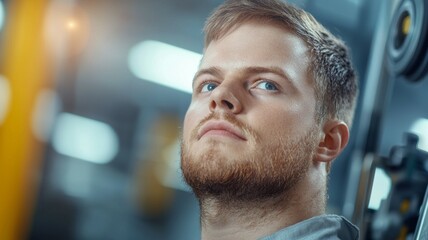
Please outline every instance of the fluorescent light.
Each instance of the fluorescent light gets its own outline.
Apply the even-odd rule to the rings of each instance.
[[[419,118],[421,119],[416,120],[412,126],[411,127],[410,132],[417,134],[419,137],[419,139],[417,147],[425,151],[428,151],[428,119],[423,118]]]
[[[110,162],[116,155],[118,151],[118,141],[117,136],[112,128],[108,124],[90,119],[68,113],[61,113],[58,118],[56,127],[53,136],[53,146],[56,151],[62,154],[90,162],[102,164]]]
[[[4,9],[3,2],[0,0],[0,29],[2,28],[4,20]]]
[[[129,54],[128,62],[131,72],[137,77],[141,79],[150,81],[185,92],[192,93],[192,82],[194,75],[198,69],[199,63],[203,55],[197,53],[164,43],[156,41],[149,40],[147,41],[143,41],[132,48]]]
[[[10,94],[10,85],[8,81],[2,76],[0,76],[0,126],[3,121],[7,113],[9,108]]]
[[[391,185],[391,180],[382,169],[376,167],[375,174],[372,189],[370,197],[369,205],[368,207],[375,210],[379,209],[382,200],[387,198],[388,195],[390,191]]]

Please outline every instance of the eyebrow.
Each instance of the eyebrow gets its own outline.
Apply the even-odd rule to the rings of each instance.
[[[268,73],[272,73],[279,76],[284,79],[294,88],[296,88],[295,84],[287,73],[282,69],[278,67],[274,66],[262,67],[256,66],[254,67],[245,67],[241,69],[239,69],[239,73],[243,75],[254,74]],[[220,68],[216,67],[210,67],[205,69],[201,69],[194,75],[192,86],[193,86],[196,79],[202,75],[207,74],[211,75],[217,78],[222,78],[224,74],[222,70]]]
[[[268,67],[252,67],[244,68],[243,71],[244,72],[247,74],[253,74],[268,73],[272,73],[278,75],[283,78],[289,82],[294,85],[293,82],[287,73],[282,69],[278,67],[272,66]]]
[[[194,83],[196,79],[202,75],[206,74],[211,75],[218,78],[222,78],[223,77],[223,73],[219,68],[215,67],[208,67],[210,68],[202,69],[198,70],[195,75],[192,82],[192,86],[194,86]]]

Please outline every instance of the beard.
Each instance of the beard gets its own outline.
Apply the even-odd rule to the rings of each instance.
[[[272,135],[268,144],[260,140],[260,136],[249,126],[238,121],[232,116],[226,115],[221,117],[213,113],[201,121],[199,125],[193,130],[189,141],[182,140],[181,147],[181,168],[185,180],[199,199],[214,198],[226,202],[247,202],[262,201],[279,197],[286,197],[306,174],[312,161],[316,145],[316,127],[311,129],[297,140],[278,134]],[[232,154],[220,149],[224,143],[217,141],[207,141],[206,151],[195,153],[190,145],[195,142],[197,131],[203,124],[212,119],[224,119],[239,128],[249,136],[249,147],[239,153]]]

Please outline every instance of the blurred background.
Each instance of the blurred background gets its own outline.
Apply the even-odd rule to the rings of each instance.
[[[191,97],[191,82],[203,49],[203,24],[210,12],[224,1],[218,0],[122,0],[0,0],[0,239],[9,240],[32,239],[95,239],[112,240],[135,239],[199,239],[200,234],[198,202],[183,181],[179,168],[179,148],[180,128]],[[328,211],[346,216],[363,229],[363,236],[372,229],[388,229],[372,225],[375,218],[384,223],[388,212],[380,215],[383,199],[389,199],[397,182],[391,169],[404,169],[403,164],[387,164],[393,147],[406,145],[405,132],[413,132],[419,139],[417,150],[423,155],[428,149],[427,53],[426,0],[294,0],[290,1],[310,12],[331,31],[347,43],[360,79],[360,95],[350,144],[343,155],[334,162],[330,177]],[[422,186],[422,197],[425,190],[427,163],[420,166]],[[418,192],[417,211],[423,202]],[[367,235],[366,239],[377,238]]]

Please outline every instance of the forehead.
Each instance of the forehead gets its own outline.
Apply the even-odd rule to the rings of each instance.
[[[308,83],[309,75],[310,53],[306,43],[300,38],[289,30],[276,24],[259,23],[254,21],[245,23],[234,28],[222,37],[209,43],[204,53],[204,56],[201,62],[200,69],[215,67],[226,71],[236,69],[240,70],[251,67],[274,67],[282,69],[285,74],[293,81],[304,83]]]

